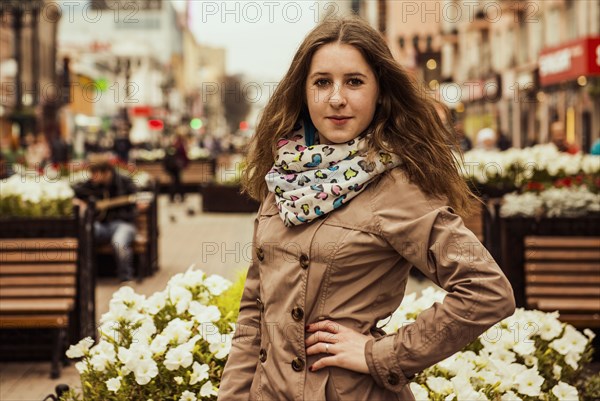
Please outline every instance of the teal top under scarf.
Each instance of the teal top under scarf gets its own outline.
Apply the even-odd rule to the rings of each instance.
[[[366,148],[366,137],[360,136],[345,143],[325,145],[315,144],[318,137],[311,123],[304,120],[304,124],[296,124],[290,134],[280,139],[277,144],[278,151],[274,165],[265,178],[269,191],[274,193],[280,216],[286,226],[290,227],[309,222],[338,208],[349,201],[365,189],[367,185],[381,173],[402,164],[399,156],[381,151],[375,161],[368,163],[364,155]]]

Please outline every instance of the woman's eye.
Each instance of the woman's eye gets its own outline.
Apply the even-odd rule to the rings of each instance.
[[[320,79],[316,81],[315,80],[315,85],[321,87],[328,83],[328,81],[324,79]]]
[[[352,83],[352,86],[358,86],[362,84],[363,82],[363,81],[357,78],[353,78],[348,81]]]

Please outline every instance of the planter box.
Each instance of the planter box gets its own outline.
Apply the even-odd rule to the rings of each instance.
[[[201,185],[202,203],[203,212],[239,213],[254,213],[258,211],[260,203],[240,193],[240,185],[222,185],[212,183]]]
[[[520,217],[500,218],[500,233],[502,269],[513,286],[517,307],[525,306],[525,276],[524,265],[525,261],[524,248],[524,238],[531,235],[544,236],[600,236],[600,214],[591,214],[586,216],[574,218],[559,217],[555,218],[544,218],[540,219]]]

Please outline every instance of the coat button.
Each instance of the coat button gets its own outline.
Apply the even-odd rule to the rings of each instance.
[[[260,312],[264,312],[264,304],[260,298],[258,297],[256,300],[257,306]]]
[[[298,321],[302,320],[304,316],[304,312],[302,308],[298,307],[294,307],[296,308],[293,308],[291,314],[294,320]]]
[[[262,248],[261,247],[257,247],[256,251],[257,257],[261,263],[264,259],[264,252]]]
[[[389,385],[396,385],[399,383],[400,379],[399,377],[396,373],[392,372],[388,375],[387,381],[388,380]]]
[[[292,364],[292,368],[296,371],[301,371],[304,369],[305,363],[303,360],[303,359],[297,357],[297,358],[294,359],[291,364]]]
[[[300,263],[300,265],[303,269],[307,269],[309,266],[309,258],[306,254],[302,254],[299,259]]]
[[[266,361],[267,357],[267,353],[265,349],[261,348],[259,352],[259,360],[264,363]]]

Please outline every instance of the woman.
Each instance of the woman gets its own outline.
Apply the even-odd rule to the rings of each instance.
[[[441,121],[433,104],[394,60],[381,35],[357,17],[325,20],[310,33],[297,51],[290,68],[267,104],[252,141],[243,178],[246,191],[263,202],[255,220],[252,263],[248,272],[230,355],[221,380],[219,400],[415,400],[407,384],[415,374],[455,353],[494,324],[512,314],[515,307],[512,289],[502,271],[457,214],[469,211],[473,197],[458,174],[447,138],[454,138]],[[448,293],[442,306],[439,302],[397,332],[387,334],[375,325],[395,311],[402,301],[409,271],[413,265]]]

